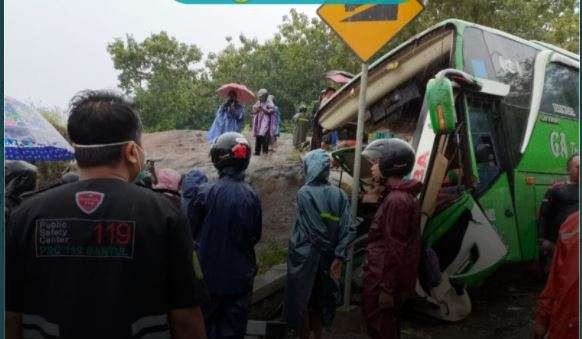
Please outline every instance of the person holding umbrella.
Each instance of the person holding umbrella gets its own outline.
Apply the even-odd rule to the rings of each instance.
[[[217,110],[215,119],[206,136],[208,142],[212,143],[221,135],[227,132],[239,132],[241,131],[244,119],[244,106],[241,104],[253,102],[254,98],[254,95],[246,86],[233,83],[221,86],[217,91],[218,95],[227,98],[227,99]]]

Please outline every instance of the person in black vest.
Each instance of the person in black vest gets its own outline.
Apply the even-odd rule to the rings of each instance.
[[[141,145],[141,123],[136,108],[123,96],[108,91],[85,91],[73,97],[68,122],[68,132],[74,147],[80,176],[79,181],[51,188],[27,199],[13,213],[7,229],[6,290],[6,325],[8,338],[44,337],[70,339],[118,339],[151,337],[206,338],[200,305],[208,298],[194,249],[192,237],[184,215],[162,195],[131,183],[145,166],[145,153]]]
[[[569,175],[569,181],[557,183],[551,186],[545,194],[539,211],[538,228],[540,247],[540,264],[545,275],[549,272],[551,261],[560,226],[566,219],[571,214],[579,209],[579,154],[574,154],[567,160],[567,168]]]

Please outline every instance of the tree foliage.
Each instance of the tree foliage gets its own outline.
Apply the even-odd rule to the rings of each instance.
[[[207,65],[210,77],[218,83],[234,81],[244,83],[253,89],[266,88],[275,96],[276,102],[286,119],[291,117],[295,112],[295,108],[302,102],[308,103],[316,98],[318,92],[326,86],[325,73],[332,69],[342,69],[354,72],[358,68],[356,60],[350,52],[322,21],[291,10],[288,16],[283,17],[283,23],[279,26],[278,31],[273,38],[261,44],[255,39],[249,39],[241,35],[238,48],[231,40],[223,51],[216,55],[212,54],[208,57]]]
[[[246,84],[251,89],[267,88],[275,97],[285,119],[291,118],[300,103],[309,103],[317,98],[319,91],[328,85],[324,77],[325,72],[336,68],[355,73],[359,72],[359,62],[335,34],[319,19],[292,10],[284,18],[273,38],[262,42],[242,35],[238,39],[226,38],[226,47],[218,53],[210,53],[203,62],[202,54],[197,46],[181,43],[164,32],[152,35],[141,43],[128,35],[125,40],[117,39],[108,45],[108,50],[119,73],[119,86],[128,93],[133,94],[142,112],[145,125],[149,130],[160,130],[176,128],[192,128],[207,129],[211,123],[219,100],[213,92],[222,83],[235,82]],[[424,12],[378,55],[388,51],[412,36],[437,23],[450,18],[457,18],[502,30],[529,40],[538,40],[551,43],[577,53],[579,49],[579,2],[575,0],[493,0],[489,1],[475,0],[440,0],[429,2]]]
[[[200,49],[196,46],[178,42],[175,38],[168,36],[165,31],[158,34],[153,34],[142,42],[137,42],[131,35],[127,35],[125,40],[117,39],[108,45],[107,49],[112,58],[115,69],[119,71],[119,87],[129,94],[133,95],[141,112],[144,125],[150,130],[162,130],[180,128],[204,128],[208,123],[209,112],[205,111],[213,100],[205,72],[199,66],[202,56]]]

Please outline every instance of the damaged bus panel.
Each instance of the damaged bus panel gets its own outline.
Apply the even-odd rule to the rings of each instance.
[[[416,151],[416,160],[411,176],[425,184],[421,196],[423,243],[436,254],[440,276],[436,281],[418,281],[416,294],[427,304],[421,310],[438,318],[453,321],[463,319],[471,312],[471,302],[465,288],[481,283],[503,264],[509,262],[531,262],[538,258],[536,213],[544,193],[553,182],[566,179],[566,161],[579,147],[579,90],[578,86],[579,56],[548,44],[530,41],[493,29],[458,20],[448,20],[414,37],[382,57],[370,66],[367,92],[368,106],[365,123],[365,132],[385,131],[410,143]],[[339,90],[317,113],[317,119],[324,132],[339,130],[356,122],[360,77],[356,76]],[[371,191],[370,170],[366,160],[362,159],[362,189],[358,193],[361,197],[360,215],[368,220],[372,218],[378,203]],[[345,177],[351,175],[354,148],[344,148],[331,154],[340,164]],[[358,233],[365,238],[368,223],[364,222]],[[356,245],[355,253],[362,255],[363,245]],[[351,192],[347,180],[342,182],[342,187]]]

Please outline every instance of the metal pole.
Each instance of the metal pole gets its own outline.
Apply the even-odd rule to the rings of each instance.
[[[361,154],[362,150],[364,127],[364,120],[366,108],[366,96],[368,72],[368,63],[362,63],[362,67],[360,85],[357,128],[356,141],[356,145],[354,159],[353,181],[351,197],[351,210],[353,217],[357,216],[358,206],[358,198],[360,186]],[[351,284],[352,280],[353,262],[353,247],[350,247],[348,253],[348,259],[345,272],[344,293],[344,307],[349,307],[350,305]]]

